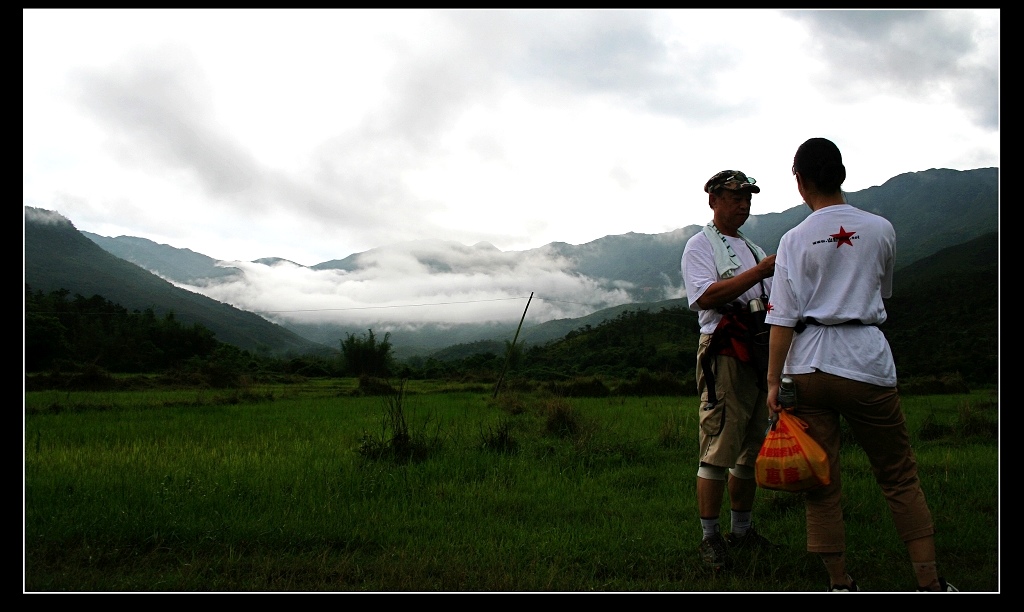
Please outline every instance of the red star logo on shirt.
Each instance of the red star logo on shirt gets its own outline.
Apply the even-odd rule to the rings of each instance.
[[[837,249],[844,244],[853,245],[850,238],[857,232],[847,232],[841,225],[839,233],[833,234],[830,236],[837,242]]]

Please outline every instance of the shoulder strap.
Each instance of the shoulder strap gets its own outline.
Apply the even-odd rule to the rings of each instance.
[[[745,237],[743,241],[747,244],[748,248],[751,252],[756,262],[760,263],[760,259],[756,250],[752,247]],[[762,299],[763,301],[767,302],[768,298],[763,281],[762,279],[760,282],[761,287]]]

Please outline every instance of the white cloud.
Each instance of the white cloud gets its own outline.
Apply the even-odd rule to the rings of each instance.
[[[224,264],[241,269],[242,275],[218,280],[204,286],[180,286],[280,322],[368,325],[382,321],[401,321],[410,325],[503,322],[515,319],[524,299],[536,292],[538,299],[530,308],[530,320],[547,320],[582,316],[600,308],[631,302],[626,287],[608,287],[606,283],[570,272],[570,262],[546,248],[523,252],[503,252],[485,243],[470,246],[444,241],[422,241],[371,250],[357,257],[358,270],[311,269],[284,262],[271,265],[237,261]]]
[[[793,151],[806,138],[823,135],[837,141],[847,162],[851,192],[876,185],[900,173],[939,167],[966,169],[999,165],[999,10],[894,11],[660,10],[231,10],[25,9],[23,13],[23,204],[58,211],[83,230],[109,236],[132,235],[228,260],[281,257],[309,266],[381,246],[419,239],[492,243],[503,251],[532,249],[557,240],[577,244],[618,233],[660,233],[708,220],[702,184],[719,169],[738,168],[757,178],[763,190],[754,203],[756,215],[800,204],[789,172]],[[405,299],[366,279],[345,279],[345,289],[382,302]],[[532,262],[531,279],[585,292],[593,289]],[[491,296],[514,295],[524,263],[491,280]],[[282,310],[303,291],[301,285],[276,278]],[[453,277],[452,292],[476,295]]]

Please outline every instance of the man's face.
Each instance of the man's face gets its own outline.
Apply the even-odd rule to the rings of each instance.
[[[721,190],[718,195],[713,194],[713,207],[716,224],[721,224],[732,230],[738,229],[749,218],[752,194],[749,190]]]

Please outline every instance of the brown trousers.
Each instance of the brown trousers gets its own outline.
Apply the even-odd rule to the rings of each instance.
[[[845,419],[850,431],[867,456],[874,476],[887,502],[899,537],[905,542],[934,533],[932,517],[919,481],[917,465],[897,390],[856,381],[823,372],[791,376],[796,381],[798,400],[794,413],[808,424],[808,433],[829,453],[832,484],[806,493],[807,550],[816,553],[844,552],[846,548],[844,520],[841,504],[842,481],[840,459],[840,418]]]

